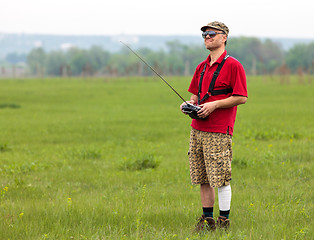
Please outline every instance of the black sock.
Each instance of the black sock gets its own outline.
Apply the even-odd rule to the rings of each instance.
[[[209,217],[213,218],[213,207],[208,207],[210,208],[203,207],[203,215],[204,213],[205,217]]]
[[[223,216],[227,218],[228,219],[229,218],[230,210],[224,211],[220,210],[220,216]]]

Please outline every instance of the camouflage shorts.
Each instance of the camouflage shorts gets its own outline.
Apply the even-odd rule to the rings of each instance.
[[[191,180],[192,184],[202,184],[209,183],[211,187],[219,187],[230,184],[231,176],[232,147],[232,138],[230,135],[221,133],[215,133],[199,131],[192,128],[190,138],[189,156],[190,168],[190,172]]]

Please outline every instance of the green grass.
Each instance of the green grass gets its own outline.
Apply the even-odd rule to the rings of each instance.
[[[187,152],[189,139],[190,119],[179,112],[180,100],[158,78],[85,79],[0,80],[0,239],[181,239],[313,239],[313,145],[314,89],[312,76],[309,83],[299,84],[297,78],[291,77],[291,83],[282,85],[277,77],[248,77],[249,99],[245,105],[239,106],[233,141],[234,156],[233,165],[231,224],[230,231],[197,235],[192,232],[196,219],[202,213],[198,186],[190,186]],[[167,79],[186,99],[190,98],[187,90],[190,78],[172,78]],[[218,203],[213,210],[216,218],[218,213]]]

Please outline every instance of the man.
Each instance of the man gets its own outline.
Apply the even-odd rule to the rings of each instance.
[[[200,184],[200,191],[203,214],[196,226],[196,230],[199,231],[204,229],[215,230],[216,226],[226,228],[230,225],[229,217],[231,201],[231,189],[230,185],[231,175],[232,147],[232,139],[235,119],[236,117],[237,105],[246,103],[247,97],[247,89],[245,72],[240,62],[232,57],[228,57],[227,52],[225,48],[229,31],[228,27],[223,23],[214,21],[201,28],[205,46],[210,52],[208,58],[197,66],[188,90],[192,94],[189,103],[202,107],[197,113],[198,118],[192,120],[189,152],[190,172],[192,184]],[[213,217],[213,209],[215,198],[215,188],[218,188],[219,216],[216,223]],[[214,72],[221,68],[216,79],[212,83]],[[182,112],[182,106],[186,103],[182,103],[180,107]]]

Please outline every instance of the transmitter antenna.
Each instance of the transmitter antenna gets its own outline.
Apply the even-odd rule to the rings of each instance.
[[[124,45],[134,54],[143,62],[155,73],[158,77],[164,81],[164,83],[166,83],[177,95],[178,96],[187,104],[188,104],[184,98],[167,82],[158,72],[154,69],[141,57],[126,44],[124,42],[120,41],[120,42]]]

